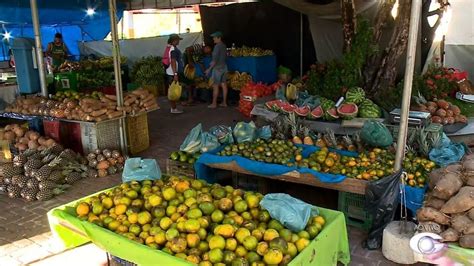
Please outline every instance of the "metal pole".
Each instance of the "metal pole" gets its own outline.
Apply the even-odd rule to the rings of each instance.
[[[300,11],[300,77],[304,76],[303,75],[303,15]]]
[[[412,90],[412,83],[415,64],[415,60],[418,36],[418,32],[420,21],[422,2],[422,0],[412,0],[411,13],[409,31],[408,45],[405,71],[404,78],[404,88],[403,92],[400,119],[400,128],[398,136],[394,170],[399,171],[402,167],[402,162],[405,154],[405,150],[408,127],[408,121],[410,102]]]
[[[30,0],[33,27],[34,31],[37,62],[40,81],[41,92],[42,96],[47,97],[48,95],[47,87],[46,82],[46,78],[44,62],[43,52],[41,40],[41,35],[38,15],[37,0]]]
[[[120,48],[118,38],[117,28],[116,5],[116,0],[109,0],[109,12],[111,27],[112,48],[112,52],[114,67],[115,85],[116,89],[117,105],[119,107],[123,106],[123,98],[122,87],[120,53]],[[127,144],[125,128],[125,119],[121,118],[119,121],[119,130],[121,149],[124,154],[127,154]]]

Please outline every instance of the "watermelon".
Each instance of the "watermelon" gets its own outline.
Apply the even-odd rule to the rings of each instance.
[[[350,102],[353,103],[358,104],[362,103],[365,99],[365,92],[362,88],[358,87],[352,87],[354,88],[350,88],[346,93],[345,98],[346,102]]]
[[[347,103],[343,103],[337,108],[337,112],[339,116],[340,116],[344,119],[351,119],[357,116],[358,112],[358,107],[355,103],[349,102]]]
[[[293,111],[297,108],[295,106],[288,103],[284,104],[283,103],[280,107],[281,111],[284,113],[291,114],[289,113],[295,112]]]
[[[370,101],[370,102],[371,103],[367,102],[362,103],[359,107],[359,117],[364,118],[377,118],[381,117],[381,109],[374,103]]]
[[[274,100],[272,101],[266,102],[265,105],[268,109],[273,111],[277,111],[281,108],[279,107],[282,102],[281,100]]]
[[[325,111],[335,107],[335,102],[331,100],[323,98],[322,98],[321,102],[321,106],[323,109]]]
[[[325,113],[323,119],[324,117],[324,119],[329,121],[338,119],[339,117],[337,113],[337,111],[335,107],[328,109]]]
[[[296,108],[294,112],[299,116],[304,117],[308,116],[309,113],[310,115],[311,109],[307,106],[304,106]]]
[[[309,115],[309,117],[313,119],[317,119],[322,117],[324,112],[322,107],[321,106],[317,106],[319,107],[314,108]]]

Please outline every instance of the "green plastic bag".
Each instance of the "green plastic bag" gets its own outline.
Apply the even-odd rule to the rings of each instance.
[[[295,232],[299,232],[304,229],[308,222],[311,217],[320,214],[317,208],[311,205],[293,197],[287,194],[281,193],[273,193],[265,195],[260,204],[263,208],[269,212],[271,217],[277,220],[292,231]]]
[[[238,122],[234,128],[233,131],[234,136],[235,140],[237,143],[250,142],[254,140],[257,135],[257,128],[253,121],[252,121],[248,123],[244,122]]]
[[[201,152],[203,153],[214,150],[220,146],[220,144],[217,137],[211,133],[205,132],[203,134],[202,132],[201,148]]]
[[[169,87],[168,92],[168,99],[171,101],[176,101],[180,99],[181,97],[182,91],[182,87],[178,82],[174,81],[173,81]]]
[[[365,122],[361,131],[360,135],[362,140],[369,145],[375,147],[386,147],[392,145],[393,141],[392,135],[385,125],[382,123],[374,120],[370,120]]]
[[[202,126],[200,122],[199,124],[192,129],[189,133],[184,141],[180,147],[180,150],[186,152],[191,153],[195,153],[199,151],[200,151],[201,147],[202,137]]]
[[[122,174],[122,182],[138,181],[147,180],[153,180],[161,178],[161,171],[155,159],[143,159],[139,157],[134,158],[128,158],[125,162],[124,170]]]

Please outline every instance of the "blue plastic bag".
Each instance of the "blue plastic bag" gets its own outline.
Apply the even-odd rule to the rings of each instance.
[[[294,198],[287,194],[281,193],[266,194],[260,203],[263,208],[267,210],[272,218],[277,220],[292,231],[295,232],[299,232],[305,228],[310,218],[319,214],[317,208],[298,199]]]
[[[412,211],[414,215],[418,209],[422,207],[427,186],[426,186],[422,188],[405,185],[400,184],[402,193],[405,193],[406,205],[407,208]]]
[[[438,166],[444,167],[452,163],[460,161],[466,152],[464,144],[451,142],[449,138],[443,133],[441,144],[441,147],[437,148],[433,148],[429,153],[430,160],[435,162]]]
[[[211,133],[205,132],[201,134],[202,138],[201,143],[201,152],[204,153],[215,149],[219,147],[220,145],[220,144],[217,137]]]
[[[267,126],[264,126],[259,129],[258,130],[257,134],[257,138],[264,139],[270,139],[272,137],[272,133],[271,128],[268,124]]]
[[[143,159],[138,157],[136,158],[130,158],[125,161],[124,169],[122,175],[122,181],[125,182],[135,181],[150,180],[161,179],[161,171],[155,159]]]
[[[285,93],[286,93],[286,86],[285,84],[281,84],[277,90],[275,94],[275,98],[278,100],[281,100],[285,102],[287,101]]]
[[[237,143],[250,142],[254,140],[257,134],[257,129],[253,121],[252,121],[248,123],[244,122],[238,122],[234,128],[233,130],[233,134]]]
[[[189,133],[180,147],[180,150],[189,153],[195,153],[199,151],[200,151],[201,147],[202,135],[202,126],[200,122],[199,124],[194,127]]]
[[[210,127],[209,132],[214,135],[218,138],[219,143],[224,144],[233,144],[234,142],[232,130],[230,127],[222,125],[220,125],[218,126]]]

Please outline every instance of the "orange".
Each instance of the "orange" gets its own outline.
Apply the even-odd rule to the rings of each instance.
[[[86,202],[82,202],[78,205],[77,205],[76,209],[76,213],[80,216],[84,216],[88,215],[88,214],[90,210],[90,208],[89,204],[85,203]]]

